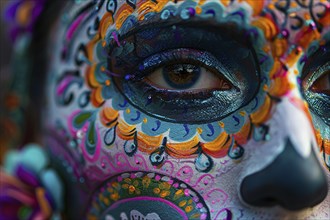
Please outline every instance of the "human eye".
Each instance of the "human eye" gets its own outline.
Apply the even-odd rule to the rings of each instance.
[[[253,99],[259,87],[260,81],[259,68],[254,50],[247,42],[241,42],[232,36],[228,36],[224,33],[233,33],[222,27],[210,27],[185,24],[176,24],[159,28],[155,25],[140,30],[121,39],[122,43],[120,47],[113,44],[109,53],[109,70],[120,77],[114,77],[114,81],[118,89],[133,106],[145,113],[169,122],[184,123],[202,123],[220,120],[246,104]],[[238,48],[234,52],[231,48]]]
[[[310,53],[303,67],[302,72],[302,88],[304,96],[310,107],[311,111],[322,119],[322,121],[329,125],[330,125],[330,69],[330,42],[318,47],[318,49]]]
[[[143,79],[145,83],[158,89],[180,92],[182,94],[196,93],[204,91],[221,90],[229,90],[233,87],[229,80],[213,66],[211,65],[210,56],[207,52],[188,49],[177,49],[153,56],[144,62],[145,70],[150,73]],[[147,67],[149,62],[156,59],[160,61],[154,66]]]

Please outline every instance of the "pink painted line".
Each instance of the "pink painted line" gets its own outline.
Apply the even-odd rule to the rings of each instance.
[[[71,40],[72,37],[80,24],[86,15],[86,14],[87,13],[83,14],[77,17],[78,18],[74,21],[73,22],[69,28],[67,32],[66,37],[67,40]]]

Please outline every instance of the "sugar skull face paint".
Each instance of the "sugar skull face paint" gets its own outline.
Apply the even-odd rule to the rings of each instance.
[[[53,57],[49,65],[47,89],[48,105],[44,118],[46,135],[45,142],[69,186],[67,204],[68,216],[85,216],[89,219],[121,219],[143,217],[147,219],[248,219],[253,218],[324,219],[329,218],[330,199],[327,195],[330,177],[329,82],[330,39],[329,32],[330,3],[326,1],[196,1],[133,1],[100,0],[67,3],[56,26],[49,49]]]

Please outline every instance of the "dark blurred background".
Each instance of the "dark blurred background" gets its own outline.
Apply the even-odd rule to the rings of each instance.
[[[5,7],[10,0],[0,0],[0,116],[0,120],[2,120],[1,117],[4,117],[3,113],[4,111],[4,102],[5,92],[8,88],[10,80],[10,70],[9,65],[11,58],[11,53],[12,45],[7,34],[7,25],[4,19],[4,13]],[[5,143],[7,142],[2,141],[2,140],[1,136],[6,135],[5,129],[2,125],[2,121],[0,123],[0,165],[6,149]]]
[[[11,56],[11,44],[7,35],[6,29],[7,25],[5,21],[4,20],[4,13],[5,5],[7,4],[8,0],[0,0],[0,104],[1,102],[0,107],[2,106],[4,99],[4,89],[5,91],[7,84],[8,86],[9,74],[9,64]]]

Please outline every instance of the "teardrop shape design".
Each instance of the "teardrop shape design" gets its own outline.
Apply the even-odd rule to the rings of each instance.
[[[75,57],[75,62],[77,66],[81,66],[84,62],[85,63],[89,64],[90,62],[87,57],[88,57],[86,48],[84,44],[80,44],[76,52]]]
[[[91,155],[94,155],[95,152],[97,139],[97,135],[95,130],[95,126],[94,122],[91,122],[88,129],[86,139],[85,141],[86,147],[87,152]]]
[[[79,105],[81,108],[85,108],[89,103],[90,100],[90,96],[91,92],[90,91],[86,91],[84,92],[79,96],[79,100],[78,101]]]
[[[107,4],[107,11],[112,13],[115,14],[117,7],[117,1],[115,0],[109,0]]]
[[[92,112],[86,111],[82,112],[79,113],[79,114],[74,117],[73,122],[73,126],[77,129],[81,129],[89,118],[92,116]]]
[[[167,139],[165,136],[162,143],[162,145],[149,156],[149,160],[150,160],[152,165],[154,166],[158,166],[162,164],[165,160],[167,155],[165,149],[167,141]]]
[[[134,143],[129,143],[127,140],[124,145],[124,150],[127,155],[131,157],[136,153],[137,149],[137,145]]]
[[[105,133],[104,138],[104,142],[107,146],[111,146],[115,141],[116,137],[116,129],[117,125],[115,125],[115,126],[111,128]]]
[[[244,153],[244,148],[238,144],[233,141],[228,151],[228,156],[232,159],[238,159],[242,157]]]
[[[72,90],[72,85],[77,85],[80,89],[82,86],[84,81],[82,77],[80,77],[80,72],[78,71],[66,71],[60,78],[57,83],[56,88],[56,93],[55,100],[56,98],[56,103],[61,106],[67,106],[73,102],[75,98],[75,94]]]
[[[270,137],[268,133],[269,133],[269,126],[265,125],[262,125],[258,126],[254,126],[253,131],[253,139],[257,141],[266,141],[270,139]]]
[[[210,171],[212,168],[214,163],[211,157],[207,155],[202,152],[198,156],[195,160],[195,167],[197,171],[206,173]]]

